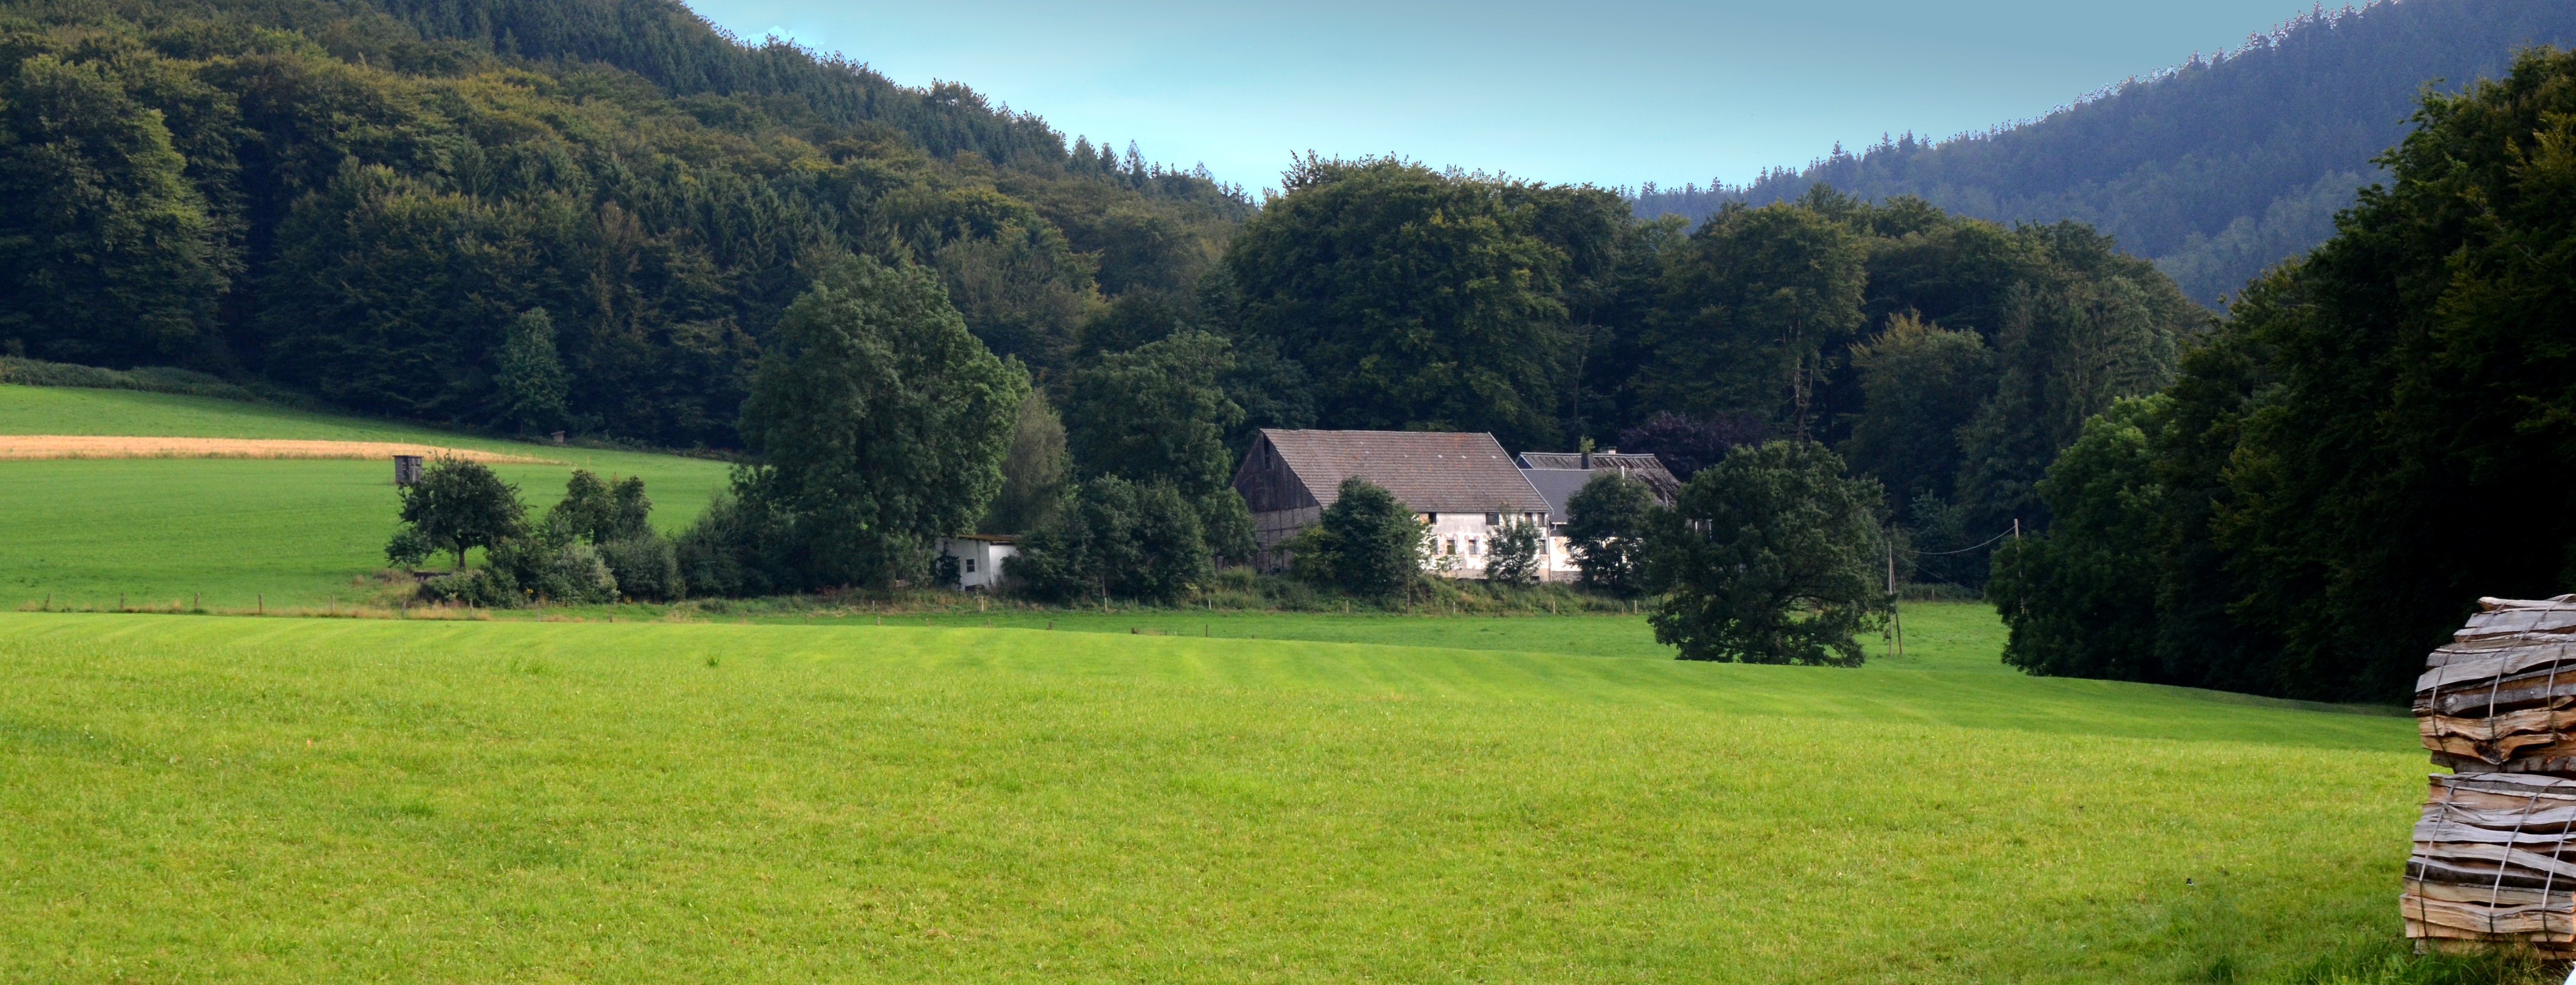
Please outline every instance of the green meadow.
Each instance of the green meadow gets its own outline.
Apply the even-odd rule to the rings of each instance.
[[[373,593],[357,579],[384,566],[382,547],[395,529],[397,504],[390,461],[213,458],[0,460],[0,605],[53,604],[74,607],[187,604],[219,609],[327,606],[332,599]],[[495,464],[535,510],[553,505],[573,469],[645,477],[659,527],[674,532],[695,517],[724,482],[729,468],[722,462],[665,455],[496,441],[415,427],[213,399],[152,393],[0,385],[0,434],[112,435],[418,442],[544,458],[561,464]]]
[[[1345,614],[1172,609],[1049,610],[953,597],[943,605],[843,599],[554,609],[473,619],[337,619],[0,611],[0,981],[1486,981],[1755,982],[2500,981],[2494,970],[2405,957],[2393,899],[2427,766],[2403,714],[2110,682],[2028,678],[2000,665],[2001,625],[1981,603],[1909,605],[1904,658],[1869,638],[1870,664],[1851,670],[1677,663],[1636,615]],[[394,519],[389,463],[174,458],[0,462],[0,604],[313,607],[364,593]],[[561,464],[499,466],[542,509],[573,467],[645,476],[666,530],[687,522],[724,480],[721,462],[513,443],[189,397],[0,386],[0,432],[419,441],[541,455]]]
[[[0,980],[986,980],[2119,981],[2270,975],[2384,947],[2395,932],[2394,887],[2424,769],[2405,718],[2272,707],[2173,689],[1953,670],[1772,668],[1496,650],[1011,629],[715,624],[478,622],[0,613],[0,817]]]

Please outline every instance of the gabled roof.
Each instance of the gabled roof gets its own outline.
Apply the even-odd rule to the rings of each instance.
[[[1355,476],[1385,488],[1415,512],[1549,512],[1549,502],[1532,487],[1490,433],[1301,430],[1263,429],[1260,433],[1321,506],[1331,506],[1344,479]]]
[[[1681,484],[1654,454],[1640,453],[1596,452],[1588,455],[1592,470],[1616,470],[1644,482],[1659,500],[1668,504],[1674,501]],[[1583,470],[1586,456],[1578,452],[1557,453],[1525,452],[1520,455],[1522,467],[1535,470]]]

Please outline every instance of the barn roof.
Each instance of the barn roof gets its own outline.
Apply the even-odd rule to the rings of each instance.
[[[1355,476],[1381,486],[1416,512],[1549,512],[1549,502],[1534,489],[1490,433],[1468,433],[1262,429],[1261,434],[1322,507],[1332,505],[1342,480]]]

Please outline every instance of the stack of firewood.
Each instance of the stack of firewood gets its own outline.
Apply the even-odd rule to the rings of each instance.
[[[2433,943],[2519,942],[2556,956],[2576,949],[2576,778],[2576,730],[2576,594],[2540,601],[2481,599],[2482,610],[2430,657],[2413,701],[2421,736],[2435,763],[2458,772],[2433,776],[2407,868],[2401,904],[2409,936]]]

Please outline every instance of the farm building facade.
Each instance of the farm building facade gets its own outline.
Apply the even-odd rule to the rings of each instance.
[[[1644,480],[1662,496],[1675,483],[1652,455],[1526,455],[1524,459],[1542,459],[1547,468],[1525,469],[1517,462],[1490,433],[1464,433],[1263,429],[1257,434],[1232,483],[1251,511],[1260,553],[1254,563],[1262,570],[1276,570],[1288,561],[1278,545],[1318,522],[1324,509],[1336,502],[1342,481],[1356,477],[1386,489],[1428,526],[1432,569],[1452,576],[1481,577],[1493,538],[1508,523],[1535,524],[1550,534],[1543,541],[1542,569],[1549,579],[1570,577],[1576,570],[1562,537],[1566,498],[1597,470],[1615,468]],[[1536,483],[1547,482],[1558,494],[1549,496]]]

